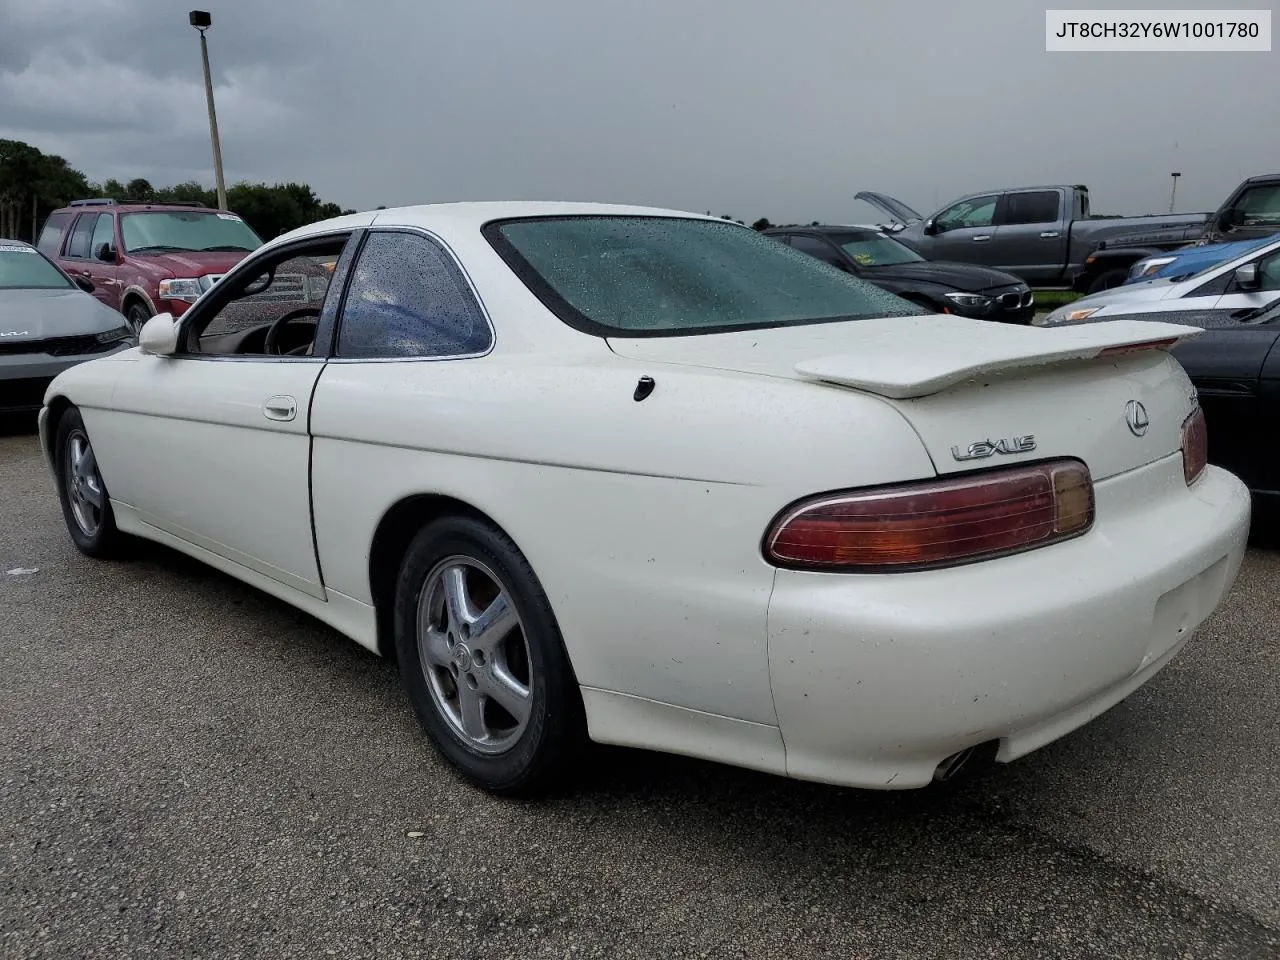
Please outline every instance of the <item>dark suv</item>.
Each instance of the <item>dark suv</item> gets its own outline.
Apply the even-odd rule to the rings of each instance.
[[[764,234],[842,270],[858,276],[887,291],[936,312],[1010,323],[1029,324],[1035,312],[1034,294],[1025,282],[1013,275],[987,267],[963,263],[929,261],[876,226],[809,225],[766,229]]]
[[[208,209],[199,204],[129,204],[103,199],[75,201],[51,214],[44,224],[36,246],[74,278],[87,278],[93,285],[93,295],[106,305],[122,313],[136,331],[151,317],[164,311],[179,317],[205,290],[263,241],[239,216],[227,211]]]

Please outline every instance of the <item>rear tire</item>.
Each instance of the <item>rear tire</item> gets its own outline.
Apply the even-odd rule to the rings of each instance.
[[[63,413],[56,428],[54,446],[57,487],[66,525],[72,541],[81,552],[96,559],[118,559],[128,554],[129,538],[118,530],[107,490],[103,480],[80,412],[73,407]]]
[[[419,532],[407,550],[396,585],[394,607],[396,647],[402,682],[418,719],[440,752],[471,781],[494,793],[527,796],[547,791],[585,744],[585,722],[579,689],[551,607],[528,562],[509,538],[485,522],[465,516],[450,516],[430,523]]]
[[[1097,276],[1090,285],[1087,292],[1090,295],[1122,285],[1128,277],[1129,268],[1125,267],[1105,271]]]

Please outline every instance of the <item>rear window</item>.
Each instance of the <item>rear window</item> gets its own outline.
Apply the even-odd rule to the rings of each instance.
[[[25,245],[7,244],[0,240],[0,289],[64,289],[72,286],[65,275],[33,248]]]
[[[668,217],[568,216],[495,221],[483,230],[492,245],[539,299],[564,322],[595,335],[672,336],[894,316],[918,315],[925,311],[881,289],[742,226],[725,222]]]

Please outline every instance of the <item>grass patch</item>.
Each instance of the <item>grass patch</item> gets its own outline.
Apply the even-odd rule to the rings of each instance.
[[[1082,294],[1069,290],[1035,290],[1035,302],[1038,310],[1052,310],[1081,298]]]

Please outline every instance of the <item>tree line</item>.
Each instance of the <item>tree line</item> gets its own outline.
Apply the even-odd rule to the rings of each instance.
[[[158,188],[142,177],[122,183],[114,178],[94,183],[60,156],[48,154],[22,141],[0,139],[0,237],[34,242],[41,225],[50,212],[76,199],[106,198],[135,203],[199,202],[212,209],[217,206],[215,191],[193,181]],[[295,182],[274,184],[241,182],[227,188],[227,206],[245,220],[258,235],[268,240],[297,227],[354,211],[320,199],[309,185]]]

